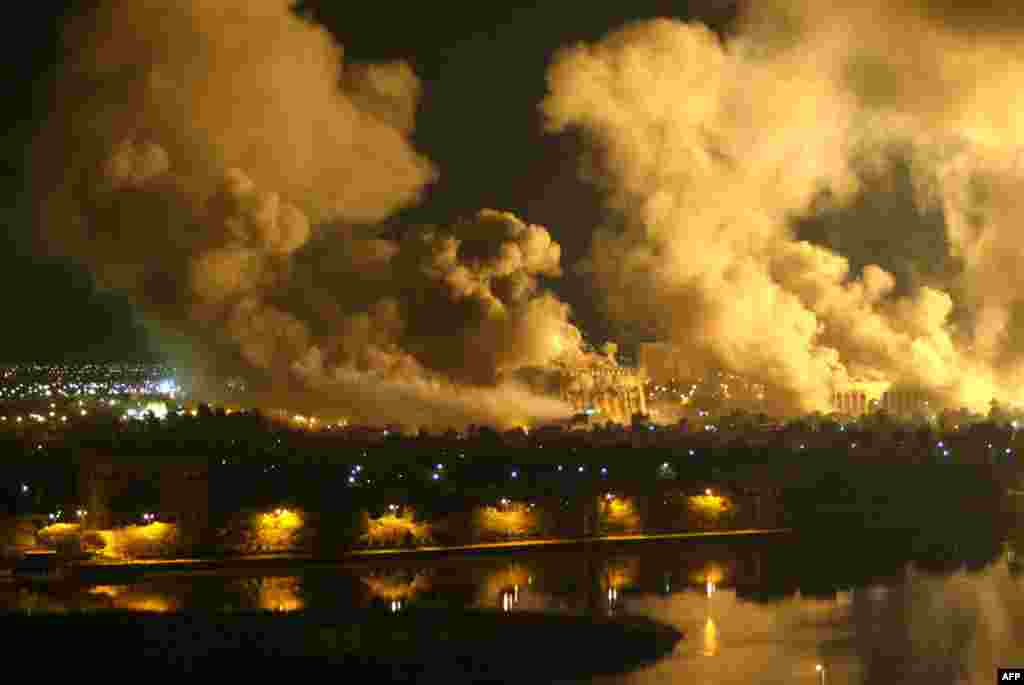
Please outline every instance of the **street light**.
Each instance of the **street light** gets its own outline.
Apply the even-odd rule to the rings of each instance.
[[[815,667],[816,672],[820,675],[820,684],[823,685],[825,684],[825,669],[823,665],[819,663]]]

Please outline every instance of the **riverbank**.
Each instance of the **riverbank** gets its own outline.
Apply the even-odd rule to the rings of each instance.
[[[297,554],[273,554],[201,559],[163,559],[120,561],[92,560],[75,562],[72,566],[74,577],[85,582],[109,582],[117,578],[129,578],[153,574],[211,572],[252,572],[279,571],[302,566],[332,565],[393,560],[426,560],[459,556],[474,556],[551,549],[585,548],[589,546],[611,546],[673,541],[759,538],[790,534],[792,530],[779,528],[677,533],[619,535],[570,539],[538,539],[444,547],[436,546],[425,547],[351,550],[335,558],[328,558]]]

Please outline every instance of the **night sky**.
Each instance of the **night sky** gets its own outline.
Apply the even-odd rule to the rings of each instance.
[[[409,60],[425,87],[414,138],[418,149],[439,167],[440,177],[421,204],[396,218],[403,223],[449,223],[485,207],[512,211],[529,222],[545,225],[562,245],[565,276],[550,286],[573,307],[575,320],[594,343],[628,334],[611,328],[588,295],[589,286],[573,267],[586,253],[594,227],[607,220],[597,193],[577,178],[581,144],[570,135],[554,137],[543,134],[538,105],[545,93],[545,70],[556,49],[579,41],[596,39],[630,21],[660,16],[699,20],[725,31],[734,15],[732,0],[704,0],[700,2],[637,1],[613,4],[539,3],[430,3],[402,5],[331,2],[306,2],[307,7],[343,44],[348,61]],[[0,340],[0,361],[153,359],[145,328],[122,296],[95,291],[85,271],[64,261],[48,258],[35,236],[32,207],[23,199],[24,161],[36,122],[47,105],[39,97],[61,56],[60,32],[65,13],[36,5],[17,30],[31,40],[6,40],[2,64],[7,93],[2,140],[3,163],[0,196],[5,245],[0,255],[0,277],[9,324]]]

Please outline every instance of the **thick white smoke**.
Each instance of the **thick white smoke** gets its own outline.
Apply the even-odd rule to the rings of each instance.
[[[341,49],[323,29],[292,14],[286,0],[167,1],[105,2],[67,27],[67,62],[54,87],[53,116],[43,125],[33,156],[45,238],[52,249],[88,264],[101,286],[127,291],[143,314],[165,329],[185,333],[195,343],[194,363],[214,377],[245,374],[269,402],[332,411],[357,421],[442,427],[477,422],[508,424],[563,415],[567,407],[497,383],[512,369],[547,362],[578,338],[565,305],[541,289],[538,277],[559,275],[560,249],[546,229],[491,210],[453,226],[411,229],[400,239],[378,239],[358,227],[381,221],[414,202],[437,173],[409,142],[421,86],[406,63],[348,65]]]
[[[697,358],[706,359],[775,387],[788,410],[828,409],[830,383],[849,375],[879,377],[923,387],[953,405],[986,411],[990,398],[1019,403],[1022,372],[1018,306],[1022,241],[1016,236],[1020,109],[1018,101],[1024,26],[1003,7],[965,11],[950,2],[754,2],[732,38],[721,39],[701,24],[663,20],[643,22],[619,30],[596,43],[561,51],[548,72],[550,94],[542,105],[551,130],[580,129],[594,145],[587,176],[598,179],[625,226],[598,232],[589,259],[613,317],[648,323]],[[794,222],[815,214],[824,195],[837,207],[856,199],[866,177],[887,165],[895,152],[909,157],[918,205],[943,210],[953,256],[964,261],[962,283],[918,288],[906,296],[893,293],[894,277],[875,265],[853,274],[845,257],[795,238]],[[954,293],[965,298],[966,320],[954,322]],[[891,241],[898,243],[903,226],[893,226]]]

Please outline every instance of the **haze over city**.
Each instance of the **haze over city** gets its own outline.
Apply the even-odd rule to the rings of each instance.
[[[1020,54],[1011,38],[1022,28],[1011,9],[966,10],[951,2],[684,4],[672,9],[641,3],[630,17],[598,12],[578,22],[568,10],[519,7],[468,10],[433,36],[389,27],[381,14],[267,2],[107,4],[37,20],[52,31],[24,67],[39,70],[9,141],[29,151],[11,186],[25,191],[7,216],[21,253],[11,277],[27,278],[29,257],[57,276],[38,286],[49,303],[35,318],[70,316],[67,339],[36,347],[46,355],[163,358],[216,387],[226,378],[245,377],[255,404],[337,412],[376,423],[536,425],[579,409],[521,379],[523,369],[590,369],[615,359],[581,344],[613,342],[634,355],[640,343],[666,342],[696,375],[719,369],[765,387],[769,412],[780,415],[833,410],[835,393],[853,383],[874,383],[919,392],[936,405],[985,412],[992,402],[1019,404],[1022,366],[1016,328],[1018,246],[1013,197],[1020,178],[1014,96]],[[94,304],[82,309],[83,275],[88,274]],[[23,357],[34,345],[15,340],[7,354]]]

